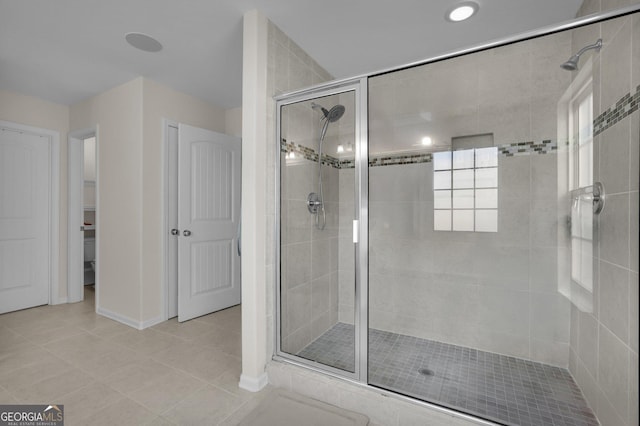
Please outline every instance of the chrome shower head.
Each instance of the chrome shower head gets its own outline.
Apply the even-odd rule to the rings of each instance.
[[[336,105],[329,110],[328,110],[320,105],[316,104],[312,102],[311,107],[315,110],[321,110],[324,116],[323,118],[331,122],[335,122],[341,118],[345,111],[345,107],[341,105]]]
[[[578,64],[579,56],[574,54],[571,58],[561,65],[561,66],[564,70],[573,71],[577,70],[578,68]]]
[[[602,46],[602,39],[598,39],[596,43],[590,45],[583,48],[576,54],[570,57],[571,58],[561,65],[561,69],[562,68],[569,71],[574,71],[578,69],[578,62],[582,54],[591,49],[600,50]]]
[[[325,114],[325,118],[330,122],[334,122],[339,120],[343,115],[345,111],[345,107],[342,105],[336,105],[330,109],[328,113],[329,114]]]

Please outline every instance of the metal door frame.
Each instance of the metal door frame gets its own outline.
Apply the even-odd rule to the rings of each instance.
[[[368,166],[367,77],[343,81],[317,89],[312,88],[308,90],[297,92],[293,95],[276,97],[276,119],[275,198],[276,213],[275,230],[275,304],[274,308],[276,327],[275,340],[275,359],[282,359],[330,374],[362,383],[367,383],[368,336]],[[355,245],[355,291],[354,300],[355,316],[354,320],[355,330],[355,364],[353,373],[316,362],[282,351],[281,344],[281,288],[280,284],[281,276],[280,266],[281,262],[281,208],[280,204],[281,164],[281,109],[285,106],[318,98],[354,91],[355,99],[355,213],[358,229],[358,241]]]

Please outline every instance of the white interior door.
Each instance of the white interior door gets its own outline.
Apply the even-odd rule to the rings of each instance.
[[[49,181],[50,171],[50,148],[49,139],[43,136],[1,128],[0,133],[0,313],[13,311],[49,303],[50,267],[50,226],[49,222],[51,189]]]
[[[169,236],[167,240],[167,270],[166,268],[168,290],[167,299],[167,306],[168,318],[173,318],[178,316],[178,244],[179,234],[175,233],[179,231],[178,218],[178,127],[173,125],[167,125],[167,165],[168,169],[167,192],[168,201],[167,206],[167,223]]]
[[[238,138],[181,124],[179,128],[179,170],[178,219],[180,234],[178,241],[178,272],[179,280],[178,303],[178,320],[183,321],[229,307],[240,303],[240,257],[237,232],[240,217],[241,159],[241,144]]]

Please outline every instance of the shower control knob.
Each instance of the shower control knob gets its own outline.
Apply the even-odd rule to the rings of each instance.
[[[184,230],[183,232],[183,236],[187,237],[191,235],[191,231],[189,230]]]
[[[307,204],[308,210],[311,214],[316,214],[323,203],[318,194],[314,193],[310,193],[308,196],[307,200]]]

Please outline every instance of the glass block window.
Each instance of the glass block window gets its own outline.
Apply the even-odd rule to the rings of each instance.
[[[497,232],[498,225],[498,151],[496,147],[483,148],[433,153],[434,181],[433,187],[434,197],[434,230],[439,231]]]

